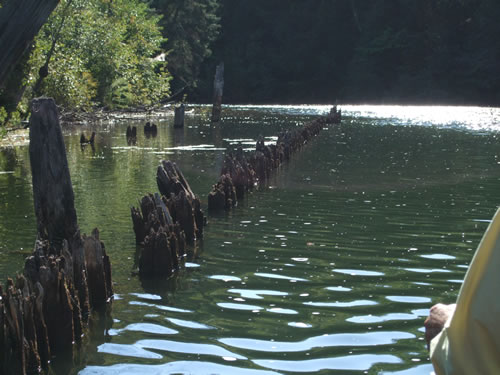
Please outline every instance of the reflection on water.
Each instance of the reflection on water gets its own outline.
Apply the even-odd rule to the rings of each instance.
[[[186,128],[174,130],[169,116],[160,119],[157,138],[145,138],[139,121],[98,125],[83,131],[97,130],[95,149],[79,147],[80,128],[66,131],[65,137],[80,226],[87,233],[97,225],[112,262],[116,297],[112,309],[113,325],[93,336],[83,363],[72,370],[84,374],[229,374],[358,373],[428,375],[432,369],[423,337],[423,322],[433,302],[451,303],[455,299],[473,253],[499,202],[500,168],[499,109],[464,107],[343,106],[344,124],[327,128],[269,180],[270,188],[259,188],[230,212],[210,216],[204,239],[190,249],[184,268],[170,280],[141,281],[137,275],[137,253],[129,209],[144,193],[157,191],[155,173],[160,160],[167,157],[177,163],[206,207],[207,193],[217,179],[225,154],[241,146],[248,149],[260,135],[271,143],[279,131],[299,126],[313,117],[330,111],[328,106],[247,106],[225,108],[226,116],[219,125],[210,125],[208,107],[201,107],[186,115]],[[27,147],[0,151],[0,277],[1,281],[23,267],[23,259],[31,252],[35,236],[30,169]],[[128,124],[139,128],[136,144],[128,146],[125,135]]]

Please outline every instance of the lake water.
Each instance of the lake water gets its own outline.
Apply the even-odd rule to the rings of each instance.
[[[207,195],[218,178],[224,153],[240,144],[250,149],[261,134],[271,143],[280,130],[297,127],[329,110],[327,106],[226,106],[222,123],[211,126],[208,107],[189,107],[184,130],[173,130],[173,117],[166,116],[157,121],[159,130],[157,138],[145,138],[141,122],[125,121],[64,130],[80,228],[88,234],[97,225],[112,263],[116,294],[109,327],[95,329],[81,365],[71,367],[71,373],[92,374],[347,374],[428,374],[432,371],[424,338],[423,322],[432,304],[454,302],[471,257],[500,201],[500,109],[453,107],[342,106],[344,118],[341,126],[329,126],[274,174],[267,187],[255,190],[231,212],[209,215],[204,239],[189,250],[184,269],[168,280],[152,282],[140,279],[136,272],[137,252],[129,209],[146,193],[157,191],[155,176],[160,159],[175,160],[206,208]],[[30,254],[36,236],[28,147],[0,150],[0,281],[22,270],[24,258]],[[79,147],[79,136],[82,128],[88,135],[93,128],[97,133],[95,150]],[[127,146],[125,132],[128,124],[139,126],[137,146]]]

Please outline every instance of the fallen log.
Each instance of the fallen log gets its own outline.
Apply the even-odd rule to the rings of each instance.
[[[0,337],[2,356],[1,374],[20,373],[18,374],[35,373],[37,368],[47,368],[52,355],[73,357],[74,344],[81,341],[82,334],[87,327],[91,310],[100,311],[111,299],[113,292],[111,282],[111,266],[96,229],[90,237],[80,235],[74,203],[74,196],[67,161],[64,143],[58,119],[57,107],[52,99],[42,98],[32,101],[32,115],[30,121],[30,159],[32,171],[34,203],[38,232],[33,254],[26,259],[23,276],[19,276],[16,283],[8,279],[6,292],[0,289]]]

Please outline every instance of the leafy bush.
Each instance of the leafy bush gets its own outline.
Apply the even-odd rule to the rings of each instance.
[[[38,70],[50,56],[48,75],[44,80],[41,88],[42,94],[54,97],[58,104],[73,109],[87,109],[96,104],[105,105],[111,108],[153,103],[169,94],[170,75],[166,69],[166,63],[152,58],[161,52],[161,45],[164,41],[159,26],[160,17],[150,10],[146,4],[139,0],[61,0],[61,3],[37,36],[30,63],[31,69],[27,82],[29,96],[38,77]]]

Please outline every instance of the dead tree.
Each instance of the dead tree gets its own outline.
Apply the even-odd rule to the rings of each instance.
[[[212,111],[212,122],[216,122],[220,121],[221,117],[223,88],[224,86],[224,63],[222,62],[217,65],[214,80],[213,108]]]
[[[174,128],[183,128],[184,126],[185,108],[184,104],[179,105],[181,106],[176,106],[175,109],[174,124]]]

